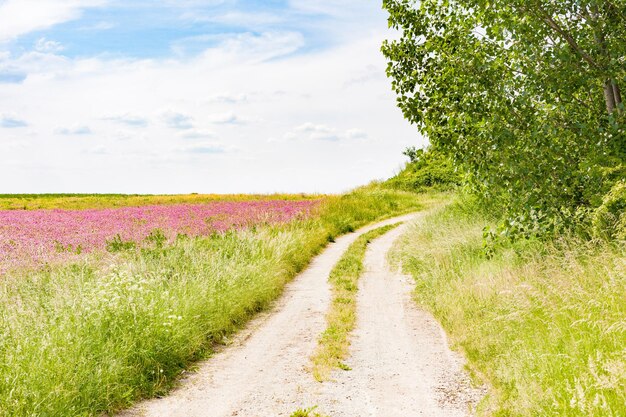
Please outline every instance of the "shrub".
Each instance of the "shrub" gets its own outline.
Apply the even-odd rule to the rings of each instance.
[[[409,148],[404,152],[411,160],[399,174],[385,182],[386,186],[393,189],[398,189],[408,191],[424,191],[428,189],[445,190],[449,190],[456,187],[461,184],[462,179],[460,174],[455,168],[451,160],[443,154],[432,149],[425,150],[412,148]]]
[[[132,250],[136,248],[136,243],[132,241],[127,241],[123,240],[119,233],[110,240],[106,241],[106,250],[109,252],[114,253],[123,251],[128,250]]]
[[[626,182],[622,181],[615,184],[609,192],[605,196],[601,206],[596,209],[593,218],[593,229],[596,236],[606,239],[626,239]]]

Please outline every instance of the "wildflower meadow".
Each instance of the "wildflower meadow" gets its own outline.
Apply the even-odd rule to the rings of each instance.
[[[146,239],[172,242],[179,234],[191,237],[208,235],[234,229],[239,230],[263,224],[278,224],[305,218],[311,214],[311,210],[319,204],[320,200],[272,200],[268,201],[219,201],[201,204],[152,205],[136,207],[78,210],[0,210],[0,271],[16,267],[37,266],[69,259],[100,249],[117,250],[141,245]]]
[[[426,199],[415,194],[369,187],[343,195],[315,198],[218,201],[201,204],[183,204],[77,210],[26,210],[0,211],[0,300],[0,417],[47,416],[98,416],[119,410],[140,399],[163,394],[191,363],[212,353],[214,346],[223,342],[257,312],[269,306],[291,279],[334,237],[376,220],[421,208]]]

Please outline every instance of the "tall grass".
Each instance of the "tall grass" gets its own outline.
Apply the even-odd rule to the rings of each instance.
[[[228,337],[256,312],[264,308],[280,294],[286,282],[293,278],[330,239],[377,219],[422,208],[420,198],[408,193],[371,189],[362,189],[340,197],[330,197],[322,204],[315,218],[280,226],[266,227],[199,238],[180,238],[174,244],[163,247],[156,246],[118,254],[114,265],[101,265],[95,256],[75,264],[4,276],[0,283],[0,416],[95,416],[120,409],[143,397],[158,395],[168,389],[175,377],[194,360],[209,355],[213,346]]]
[[[327,328],[320,336],[318,346],[312,358],[312,372],[315,379],[320,382],[328,380],[333,369],[349,369],[342,361],[347,357],[350,344],[349,334],[356,326],[356,306],[358,287],[358,281],[364,269],[364,260],[367,247],[372,240],[386,233],[400,224],[396,223],[374,229],[360,236],[347,250],[332,270],[329,276],[333,294],[330,308],[327,314]]]
[[[419,303],[431,310],[447,330],[454,344],[465,352],[471,369],[477,377],[485,379],[493,388],[481,410],[482,415],[511,416],[626,416],[626,260],[624,248],[603,243],[582,241],[566,236],[551,242],[523,241],[498,246],[489,260],[483,253],[482,228],[490,223],[489,216],[467,202],[458,202],[428,217],[395,246],[394,255],[415,278],[417,286],[415,295]]]

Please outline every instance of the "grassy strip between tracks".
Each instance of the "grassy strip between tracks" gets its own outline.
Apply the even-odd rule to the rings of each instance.
[[[291,417],[328,417],[316,412],[317,406],[314,406],[314,407],[299,409],[294,412],[289,416]]]
[[[333,369],[339,369],[350,370],[342,361],[347,357],[350,344],[350,332],[355,328],[356,320],[356,307],[358,287],[358,281],[364,269],[364,260],[367,247],[372,240],[386,233],[400,224],[401,223],[380,227],[363,234],[350,246],[332,270],[329,276],[333,294],[330,307],[326,317],[328,326],[319,339],[318,347],[312,358],[312,373],[316,380],[321,381],[328,380]]]

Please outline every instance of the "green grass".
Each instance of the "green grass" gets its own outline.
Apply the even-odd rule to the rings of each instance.
[[[325,197],[320,195],[292,194],[253,195],[243,194],[192,194],[170,195],[142,195],[136,194],[132,195],[118,194],[0,194],[0,210],[24,210],[47,209],[99,209],[119,207],[153,205],[180,204],[198,204],[219,201],[277,200],[290,200],[317,199]]]
[[[465,353],[474,376],[491,385],[490,394],[481,405],[479,415],[508,416],[626,416],[626,260],[624,247],[600,242],[587,242],[564,236],[551,242],[525,241],[498,245],[490,260],[483,253],[482,228],[492,221],[476,207],[460,201],[428,217],[399,241],[393,254],[416,279],[416,299],[440,320],[455,346]]]
[[[343,361],[348,355],[350,343],[349,334],[354,329],[356,322],[356,304],[358,288],[358,280],[362,273],[364,267],[363,262],[368,244],[374,239],[386,233],[400,224],[396,224],[385,226],[369,231],[358,238],[348,249],[332,270],[329,276],[333,294],[330,308],[327,314],[326,319],[328,324],[326,329],[319,338],[318,346],[312,358],[312,372],[315,379],[321,382],[328,380],[333,369],[351,370]]]
[[[290,417],[326,417],[321,414],[316,412],[317,406],[316,406],[304,409],[299,409],[292,413]]]
[[[196,360],[210,355],[212,348],[242,326],[252,315],[268,306],[281,292],[284,286],[334,237],[376,220],[419,209],[436,202],[438,198],[383,190],[369,187],[342,196],[325,198],[315,218],[284,225],[200,238],[181,238],[172,245],[116,253],[113,266],[103,262],[110,257],[95,255],[75,264],[6,275],[0,281],[0,416],[97,416],[124,408],[141,398],[163,394],[181,372]]]

